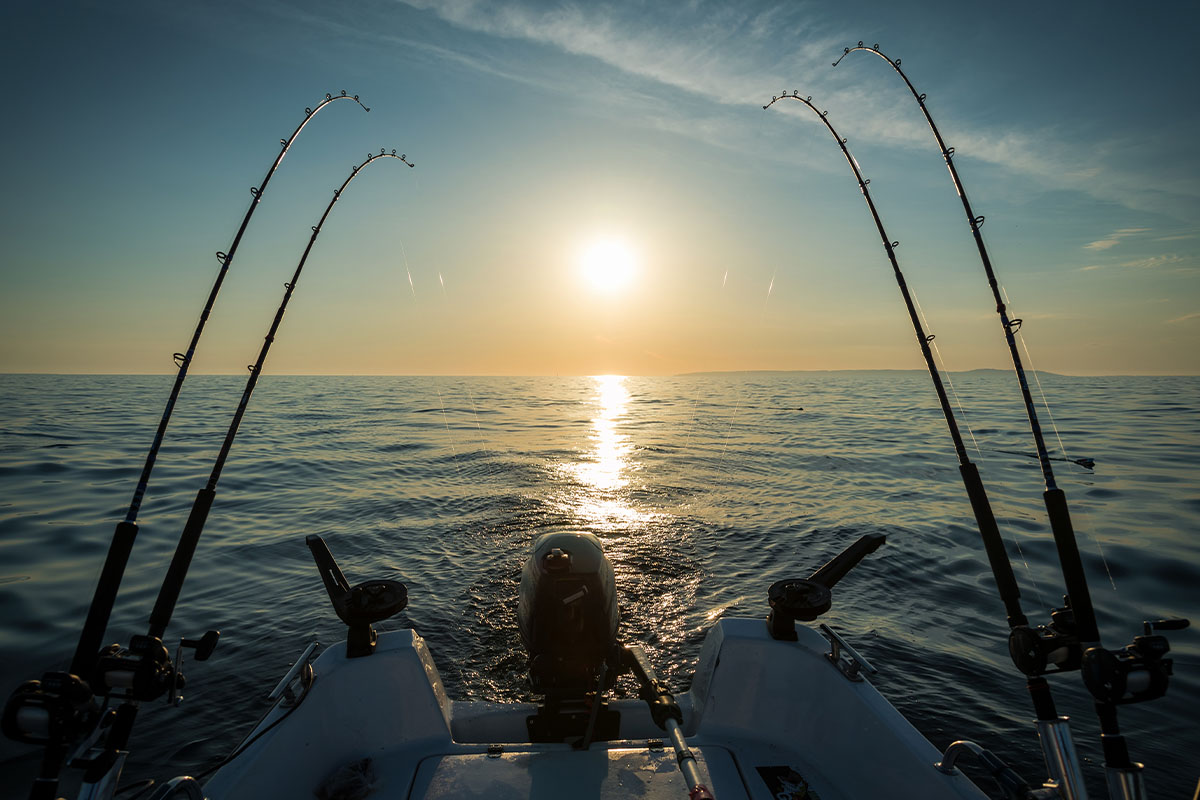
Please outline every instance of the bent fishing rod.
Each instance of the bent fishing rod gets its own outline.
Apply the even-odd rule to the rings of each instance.
[[[306,261],[328,216],[346,188],[369,165],[383,158],[395,158],[410,167],[416,166],[394,150],[389,153],[381,150],[379,154],[370,155],[362,164],[354,167],[350,175],[335,192],[319,222],[312,229],[312,234],[290,282],[284,284],[285,292],[255,363],[248,366],[250,375],[205,487],[198,492],[150,617],[148,636],[160,640],[168,625],[213,501],[220,476],[270,348]]]
[[[847,147],[847,140],[839,135],[827,118],[827,111],[820,111],[811,101],[811,97],[802,97],[795,91],[773,98],[763,110],[784,99],[796,100],[812,110],[837,142],[857,181],[877,229],[901,293],[952,439],[962,477],[1000,596],[1005,608],[1010,629],[1017,630],[1029,624],[1021,609],[1019,588],[977,466],[970,459],[930,346],[935,336],[926,334],[895,254],[899,243],[888,236],[868,189],[869,179],[864,179],[858,164]],[[1061,744],[1058,753],[1068,757],[1046,758],[1051,777],[1061,787],[1078,787],[1082,793],[1082,779],[1065,719],[1058,715],[1047,681],[1040,676],[1030,676],[1027,686],[1039,723],[1054,731],[1052,739]],[[1068,800],[1086,797],[1086,794],[1066,794]],[[1043,748],[1047,747],[1047,737],[1042,736]]]
[[[305,108],[306,116],[288,139],[280,139],[280,151],[260,184],[250,189],[252,200],[228,250],[216,252],[220,267],[186,351],[173,354],[178,371],[144,464],[125,518],[116,527],[70,668],[70,673],[81,676],[90,671],[103,644],[104,636],[122,579],[138,532],[137,519],[152,471],[179,394],[203,331],[220,289],[250,221],[262,198],[272,177],[300,133],[323,107],[339,100],[352,100],[369,113],[369,108],[362,103],[357,95],[348,95],[344,90],[338,95],[326,94],[325,99],[314,108]]]
[[[1054,613],[1063,616],[1061,623],[1013,632],[1011,648],[1018,669],[1031,676],[1046,670],[1048,652],[1064,649],[1067,654],[1059,663],[1059,671],[1081,667],[1085,684],[1094,697],[1101,726],[1106,770],[1115,770],[1109,789],[1113,797],[1129,797],[1126,787],[1142,782],[1129,776],[1141,770],[1131,762],[1116,717],[1116,705],[1154,699],[1165,693],[1171,665],[1160,660],[1167,651],[1166,637],[1155,637],[1155,656],[1145,659],[1123,660],[1102,649],[1095,612],[1064,493],[1056,483],[1048,451],[1015,338],[1023,320],[1010,318],[981,231],[985,217],[975,215],[954,162],[955,148],[947,146],[927,107],[925,94],[919,93],[901,67],[901,60],[887,57],[876,44],[868,47],[860,40],[856,47],[846,48],[832,66],[836,67],[850,53],[860,51],[873,53],[888,63],[909,88],[931,130],[960,199],[995,303],[1021,392],[1045,484],[1043,497],[1068,594],[1067,608]],[[1158,673],[1150,681],[1153,689],[1126,691],[1127,679],[1132,672]],[[1145,637],[1155,628],[1168,630],[1186,627],[1187,620],[1164,620],[1145,623]],[[1031,653],[1032,657],[1018,659],[1018,653]],[[1087,468],[1091,465],[1065,458]]]
[[[220,632],[211,630],[198,640],[181,639],[173,662],[161,639],[170,620],[215,495],[216,486],[270,348],[307,259],[329,215],[349,184],[372,162],[392,157],[413,168],[406,156],[382,150],[355,167],[331,199],[313,232],[290,281],[284,284],[285,292],[254,364],[248,367],[250,375],[205,487],[197,494],[151,614],[148,635],[132,637],[127,649],[114,644],[102,652],[83,683],[78,676],[49,672],[40,683],[32,680],[15,691],[4,711],[5,733],[16,740],[45,745],[41,774],[32,787],[29,800],[52,800],[56,795],[59,775],[71,740],[92,729],[86,744],[96,745],[88,754],[72,760],[71,765],[85,768],[84,786],[88,796],[105,797],[115,791],[139,701],[151,701],[168,693],[168,702],[177,706],[185,680],[180,669],[183,648],[193,649],[196,661],[206,660],[215,648]],[[124,702],[116,709],[108,709],[97,717],[93,696],[108,693],[124,689]],[[34,720],[27,728],[24,721]]]
[[[955,148],[947,146],[925,103],[926,95],[918,92],[901,68],[899,59],[893,60],[879,50],[877,44],[869,47],[860,41],[856,47],[846,49],[833,65],[837,66],[849,53],[861,51],[874,53],[888,63],[903,80],[917,102],[933,134],[965,212],[996,306],[1021,391],[1045,485],[1044,499],[1057,548],[1079,638],[1084,646],[1097,645],[1100,641],[1095,614],[1063,491],[1057,486],[1044,436],[1017,345],[1015,335],[1022,325],[1022,319],[1010,319],[981,231],[985,218],[975,214],[954,163]]]

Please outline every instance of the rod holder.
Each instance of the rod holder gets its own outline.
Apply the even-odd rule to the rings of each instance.
[[[378,636],[372,624],[397,614],[406,607],[408,599],[407,587],[401,582],[390,580],[370,580],[351,587],[322,538],[314,534],[306,537],[306,543],[311,551],[336,614],[348,626],[347,645],[347,657],[352,658],[373,655]]]

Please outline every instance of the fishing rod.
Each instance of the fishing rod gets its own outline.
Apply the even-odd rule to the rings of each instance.
[[[219,631],[210,631],[198,640],[182,639],[173,662],[161,639],[170,620],[215,495],[216,486],[267,355],[310,252],[328,216],[348,185],[371,163],[384,158],[395,158],[412,167],[406,156],[382,150],[355,167],[331,199],[312,234],[284,294],[255,363],[249,366],[250,376],[207,483],[196,497],[153,609],[147,636],[133,636],[127,649],[114,644],[99,654],[98,663],[86,673],[87,684],[74,674],[48,673],[41,682],[29,681],[12,694],[3,714],[4,732],[12,739],[45,745],[41,774],[30,791],[30,800],[51,800],[56,796],[58,779],[70,742],[91,727],[92,733],[70,765],[84,768],[84,788],[90,797],[107,797],[115,790],[139,701],[151,701],[169,692],[168,701],[178,705],[185,678],[180,670],[183,648],[194,649],[196,661],[206,660],[216,647]],[[95,690],[103,687],[104,694],[124,688],[126,697],[119,708],[97,713],[94,701]]]
[[[326,94],[325,99],[314,108],[305,108],[306,116],[288,139],[280,139],[280,151],[260,184],[250,189],[252,200],[228,250],[216,252],[220,267],[186,352],[173,354],[178,371],[144,464],[125,518],[116,527],[69,671],[76,676],[85,676],[94,666],[97,654],[103,645],[104,636],[116,598],[138,531],[137,518],[165,433],[199,341],[220,289],[250,221],[262,198],[272,177],[300,133],[323,107],[339,100],[352,100],[366,111],[370,111],[355,94],[348,96],[344,90],[338,95]]]
[[[344,90],[338,95],[329,94],[314,108],[306,108],[306,116],[289,138],[280,140],[281,149],[260,184],[251,188],[252,200],[228,250],[217,252],[220,269],[208,296],[186,352],[173,354],[178,370],[125,517],[115,528],[101,573],[68,672],[47,672],[41,680],[24,683],[10,698],[9,708],[28,707],[38,696],[47,722],[47,732],[32,739],[24,733],[14,717],[10,719],[7,708],[1,725],[9,738],[46,744],[41,772],[30,797],[53,797],[57,789],[57,777],[66,754],[66,743],[85,726],[94,694],[89,686],[125,570],[138,533],[137,518],[165,433],[199,341],[220,289],[250,221],[279,165],[300,133],[321,109],[337,100],[351,100],[369,112],[357,95],[349,96]]]
[[[371,155],[361,164],[353,168],[351,174],[335,192],[317,225],[312,227],[312,234],[290,282],[284,284],[285,292],[255,363],[248,366],[250,375],[205,487],[197,495],[150,617],[148,636],[157,639],[162,639],[177,601],[193,555],[215,496],[215,491],[226,460],[278,328],[310,252],[328,216],[346,188],[370,164],[385,158],[395,158],[410,167],[416,166],[402,154],[397,156],[394,149],[390,153],[381,149],[380,153]]]
[[[1165,637],[1157,636],[1152,649],[1158,654],[1148,658],[1122,659],[1117,656],[1130,650],[1109,651],[1102,648],[1095,612],[1064,493],[1056,483],[1047,447],[1015,339],[1023,320],[1010,318],[981,231],[985,218],[975,214],[954,163],[955,148],[947,146],[926,105],[926,94],[919,93],[901,67],[901,60],[887,57],[876,43],[868,48],[861,40],[854,48],[846,48],[833,64],[834,68],[850,53],[860,51],[873,53],[887,62],[902,79],[920,107],[945,162],[970,227],[994,299],[1020,387],[1045,484],[1043,496],[1067,591],[1066,608],[1054,611],[1062,620],[1034,629],[1013,630],[1010,646],[1016,665],[1027,675],[1039,674],[1046,667],[1046,653],[1065,646],[1071,653],[1059,671],[1081,667],[1085,684],[1094,697],[1102,731],[1102,741],[1110,794],[1114,797],[1145,796],[1140,777],[1141,765],[1131,762],[1124,739],[1120,734],[1115,705],[1155,699],[1165,693],[1171,665],[1160,658],[1169,650]],[[1153,690],[1127,692],[1128,676],[1135,672],[1152,674]],[[1163,620],[1146,624],[1144,636],[1150,636],[1153,629],[1171,630],[1186,627],[1187,620]],[[1091,469],[1090,460],[1063,459]],[[1033,653],[1033,658],[1018,658],[1018,653]],[[1130,647],[1140,648],[1137,638]]]
[[[784,99],[796,100],[812,110],[837,142],[857,181],[882,241],[914,329],[922,354],[931,377],[958,457],[960,471],[1007,616],[1010,629],[1016,630],[1028,627],[1028,620],[1021,610],[1019,588],[978,469],[969,457],[930,346],[935,337],[927,335],[895,255],[899,243],[888,236],[868,189],[869,179],[864,179],[858,164],[847,147],[847,140],[839,135],[827,118],[827,111],[820,111],[811,101],[811,97],[801,97],[796,90],[772,98],[763,110]],[[1027,687],[1040,725],[1044,724],[1051,735],[1043,737],[1044,749],[1051,740],[1057,748],[1053,753],[1047,752],[1046,763],[1051,776],[1069,800],[1084,798],[1082,778],[1065,718],[1058,715],[1047,681],[1039,675],[1029,677]],[[1069,793],[1077,786],[1079,793]]]

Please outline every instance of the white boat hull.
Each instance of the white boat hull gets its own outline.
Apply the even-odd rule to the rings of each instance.
[[[614,700],[609,706],[620,712],[620,738],[577,751],[568,744],[530,744],[525,722],[535,705],[450,701],[424,641],[409,629],[381,635],[374,655],[347,660],[344,646],[327,649],[313,664],[313,683],[298,706],[276,705],[247,738],[248,745],[204,786],[208,798],[314,797],[333,774],[369,759],[369,793],[346,796],[380,798],[686,798],[687,789],[665,734],[654,724],[644,701]],[[934,767],[941,754],[866,681],[851,681],[824,656],[830,646],[819,633],[801,626],[798,643],[773,640],[762,620],[726,619],[714,626],[703,646],[691,689],[676,696],[684,714],[684,731],[706,783],[717,799],[750,798],[766,800],[921,797],[926,798],[985,798],[984,794],[962,774],[945,775]]]

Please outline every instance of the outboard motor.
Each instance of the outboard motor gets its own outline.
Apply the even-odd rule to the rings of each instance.
[[[591,533],[556,532],[542,535],[535,541],[532,554],[522,572],[517,613],[521,639],[529,655],[531,687],[535,692],[563,697],[583,694],[594,688],[593,683],[606,659],[615,648],[619,621],[613,567],[603,553],[599,539]]]

